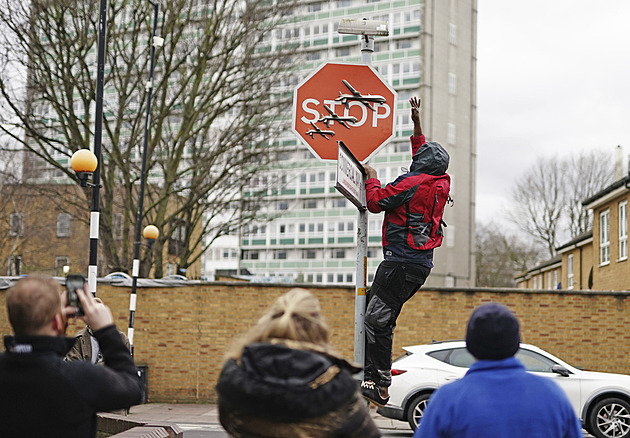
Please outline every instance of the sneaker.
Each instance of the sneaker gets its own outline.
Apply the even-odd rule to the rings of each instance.
[[[384,407],[389,401],[390,397],[383,398],[380,393],[379,389],[373,381],[362,381],[360,387],[361,385],[361,392],[363,397],[375,405],[379,407]]]

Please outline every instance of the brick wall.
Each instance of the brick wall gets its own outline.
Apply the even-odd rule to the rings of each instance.
[[[402,354],[401,346],[440,340],[463,339],[465,326],[472,309],[483,302],[498,301],[512,308],[521,322],[523,340],[541,347],[575,365],[586,369],[630,374],[630,362],[626,359],[630,342],[630,292],[546,291],[441,288],[420,291],[405,307],[399,319],[395,334],[394,357]],[[233,338],[248,329],[276,297],[290,289],[287,285],[228,283],[205,283],[178,288],[154,288],[138,290],[135,326],[135,360],[140,365],[148,365],[149,401],[212,402],[216,397],[214,389],[225,350]],[[331,340],[334,347],[349,359],[353,357],[354,292],[352,288],[308,287],[319,299],[331,330]],[[97,293],[112,309],[119,329],[126,333],[128,322],[129,289],[100,284]],[[0,292],[0,327],[2,335],[10,333],[4,302],[6,289]],[[82,326],[74,324],[67,333],[76,332]]]

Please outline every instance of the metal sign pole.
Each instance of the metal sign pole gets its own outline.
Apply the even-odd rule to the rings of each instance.
[[[363,367],[365,360],[365,331],[364,326],[365,312],[367,305],[366,288],[367,290],[367,254],[368,232],[368,212],[366,208],[359,209],[357,225],[357,251],[356,268],[355,291],[355,320],[354,343],[354,361],[358,363]],[[372,65],[372,54],[374,50],[374,37],[369,35],[363,35],[361,39],[362,62],[368,65]],[[363,172],[362,185],[362,205],[366,205],[366,195],[365,184],[367,176]],[[363,381],[363,370],[359,374],[359,378]]]
[[[368,213],[366,209],[359,209],[357,227],[357,249],[356,270],[355,293],[355,318],[354,341],[354,361],[363,367],[365,355],[365,336],[364,323],[365,311],[367,304],[366,292],[367,286],[366,275],[367,277],[367,252],[368,230]],[[363,202],[365,206],[365,175],[362,179],[364,191],[362,191]],[[363,370],[360,374],[361,381],[363,379]]]
[[[366,306],[366,290],[368,223],[368,215],[366,205],[366,193],[365,184],[367,175],[361,164],[343,142],[339,141],[337,168],[337,182],[335,188],[354,204],[358,210],[356,271],[355,282],[354,357],[354,361],[362,366],[364,365],[365,341],[364,318]],[[359,379],[364,379],[362,370],[359,374]]]

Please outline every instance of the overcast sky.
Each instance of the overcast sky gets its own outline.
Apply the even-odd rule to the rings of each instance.
[[[499,0],[478,0],[477,183],[477,222],[486,223],[496,218],[501,222],[510,201],[510,192],[517,179],[541,157],[566,156],[575,151],[602,149],[613,151],[617,145],[623,145],[625,157],[630,151],[630,0],[530,0],[526,2]]]

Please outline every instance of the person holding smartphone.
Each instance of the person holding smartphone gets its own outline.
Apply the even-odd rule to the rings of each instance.
[[[75,335],[76,341],[71,349],[67,354],[65,358],[66,361],[81,360],[89,361],[94,364],[104,364],[104,360],[102,352],[92,329],[89,325],[87,325]],[[74,274],[69,274],[66,278],[66,287],[68,294],[68,302],[79,309],[77,316],[83,313],[81,306],[76,293],[77,289],[87,290],[88,284],[86,279],[82,275]],[[130,352],[131,348],[129,340],[123,332],[117,331]],[[103,305],[103,301],[96,296],[94,300]]]
[[[0,410],[3,414],[2,427],[2,436],[55,437],[96,437],[96,412],[125,409],[144,401],[146,391],[129,351],[125,346],[115,326],[111,310],[82,288],[77,288],[76,292],[83,311],[81,318],[92,330],[100,346],[104,359],[105,366],[98,366],[86,361],[65,362],[64,357],[75,341],[65,336],[67,318],[75,316],[79,308],[67,305],[67,292],[61,293],[60,284],[50,277],[32,277],[22,278],[7,292],[6,301],[9,320],[15,334],[4,338],[6,351],[0,355]]]

